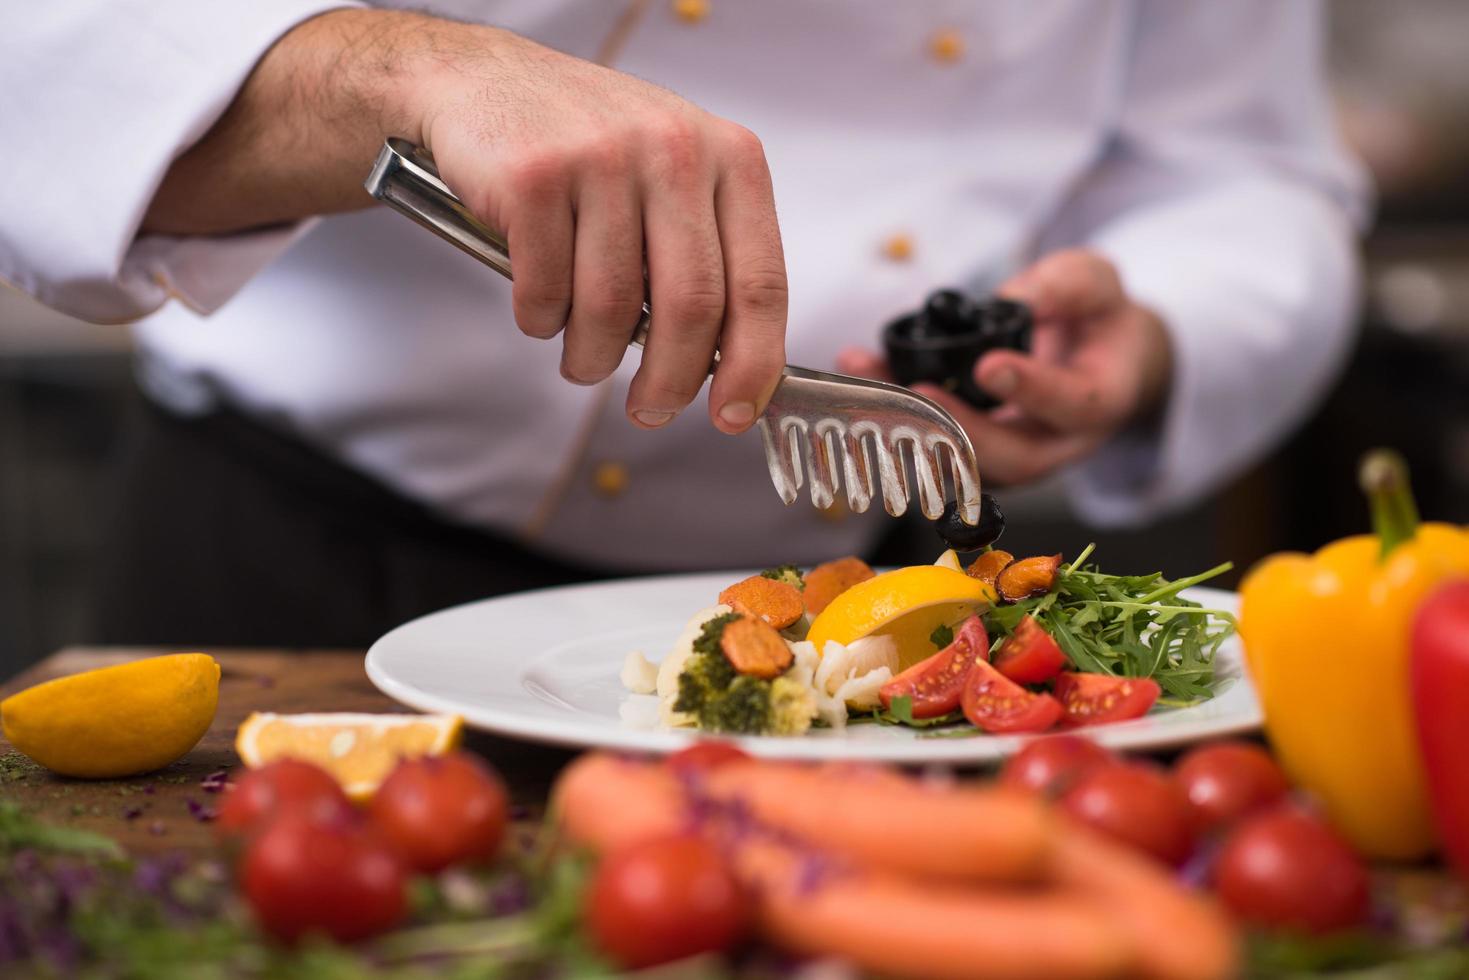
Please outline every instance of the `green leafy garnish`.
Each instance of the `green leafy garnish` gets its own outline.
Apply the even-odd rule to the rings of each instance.
[[[951,626],[941,624],[933,630],[929,638],[930,642],[935,646],[937,650],[942,650],[946,648],[953,642],[954,632]]]
[[[1025,616],[1032,616],[1055,640],[1077,671],[1117,676],[1154,678],[1172,703],[1192,703],[1213,697],[1214,657],[1221,643],[1235,630],[1235,618],[1228,610],[1204,608],[1200,603],[1180,597],[1178,592],[1213,578],[1233,568],[1227,562],[1194,576],[1170,581],[1158,573],[1128,576],[1106,574],[1084,563],[1095,548],[1090,544],[1075,561],[1059,569],[1056,587],[1044,595],[993,608],[983,618],[995,646],[1002,642]]]

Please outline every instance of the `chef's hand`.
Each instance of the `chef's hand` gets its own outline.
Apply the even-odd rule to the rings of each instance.
[[[978,411],[955,395],[931,383],[913,386],[948,409],[969,433],[986,480],[1002,485],[1033,482],[1085,457],[1120,430],[1157,412],[1167,395],[1172,367],[1170,342],[1158,316],[1129,299],[1112,264],[1094,253],[1073,249],[1048,255],[1001,286],[999,294],[1029,303],[1036,319],[1032,354],[993,350],[975,365],[976,382],[1003,403],[991,412]],[[885,361],[870,351],[850,348],[838,356],[838,369],[854,375],[890,380]]]
[[[655,319],[626,403],[629,417],[646,428],[664,425],[697,396],[718,349],[722,357],[710,390],[710,414],[719,429],[736,433],[749,427],[768,402],[782,368],[788,288],[770,178],[761,143],[753,134],[645,81],[554,51],[503,30],[394,11],[341,9],[318,16],[293,29],[265,55],[220,123],[172,167],[144,222],[145,231],[193,234],[226,231],[371,204],[360,185],[385,136],[400,136],[429,147],[445,181],[478,217],[505,234],[514,263],[513,306],[520,330],[539,339],[562,335],[561,374],[579,385],[599,382],[618,368],[642,309],[645,265]]]

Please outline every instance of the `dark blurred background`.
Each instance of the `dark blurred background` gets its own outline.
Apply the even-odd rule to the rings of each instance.
[[[1435,518],[1469,524],[1469,178],[1469,62],[1462,45],[1469,36],[1469,5],[1459,0],[1336,0],[1331,5],[1331,69],[1345,135],[1375,176],[1379,195],[1376,223],[1365,243],[1366,296],[1360,342],[1349,367],[1318,413],[1281,449],[1207,503],[1141,531],[1100,533],[1073,522],[1054,486],[1001,496],[1011,522],[1004,546],[1017,553],[1074,552],[1093,539],[1108,570],[1187,574],[1229,558],[1241,570],[1266,553],[1284,548],[1309,549],[1366,527],[1366,509],[1355,488],[1354,468],[1361,451],[1376,445],[1396,445],[1409,459],[1422,512]],[[132,392],[127,328],[91,327],[65,319],[0,286],[0,678],[63,645],[85,640],[88,572],[107,505],[109,464]],[[894,535],[887,558],[932,561],[936,540],[927,526]]]

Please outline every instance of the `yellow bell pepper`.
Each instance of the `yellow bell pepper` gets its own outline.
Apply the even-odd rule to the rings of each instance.
[[[1312,555],[1284,553],[1266,559],[1248,574],[1241,588],[1240,627],[1251,677],[1262,699],[1267,734],[1289,776],[1320,799],[1331,820],[1365,856],[1410,860],[1430,853],[1434,840],[1423,768],[1414,734],[1409,683],[1410,624],[1419,603],[1437,582],[1469,572],[1469,530],[1448,524],[1418,522],[1404,464],[1395,453],[1378,450],[1365,457],[1360,475],[1369,498],[1376,534],[1350,537],[1328,545]]]

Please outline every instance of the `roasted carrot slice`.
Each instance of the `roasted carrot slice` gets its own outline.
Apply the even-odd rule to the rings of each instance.
[[[801,591],[788,583],[755,575],[727,587],[719,596],[719,601],[732,607],[735,611],[761,620],[778,630],[787,628],[797,622],[803,614],[804,608]]]
[[[969,576],[980,580],[994,587],[997,575],[1003,568],[1014,560],[1014,556],[1006,551],[996,549],[982,553],[968,567],[966,571]]]
[[[728,622],[721,635],[720,646],[726,658],[738,673],[769,680],[785,672],[793,663],[793,652],[773,627],[761,620],[744,617]]]
[[[864,561],[852,555],[818,565],[805,576],[804,602],[806,611],[814,616],[824,610],[829,603],[842,593],[854,586],[875,576],[875,571]]]
[[[995,587],[1003,599],[1013,602],[1048,592],[1054,586],[1062,557],[1060,553],[1050,556],[1038,556],[1011,562],[998,573],[995,580]]]

